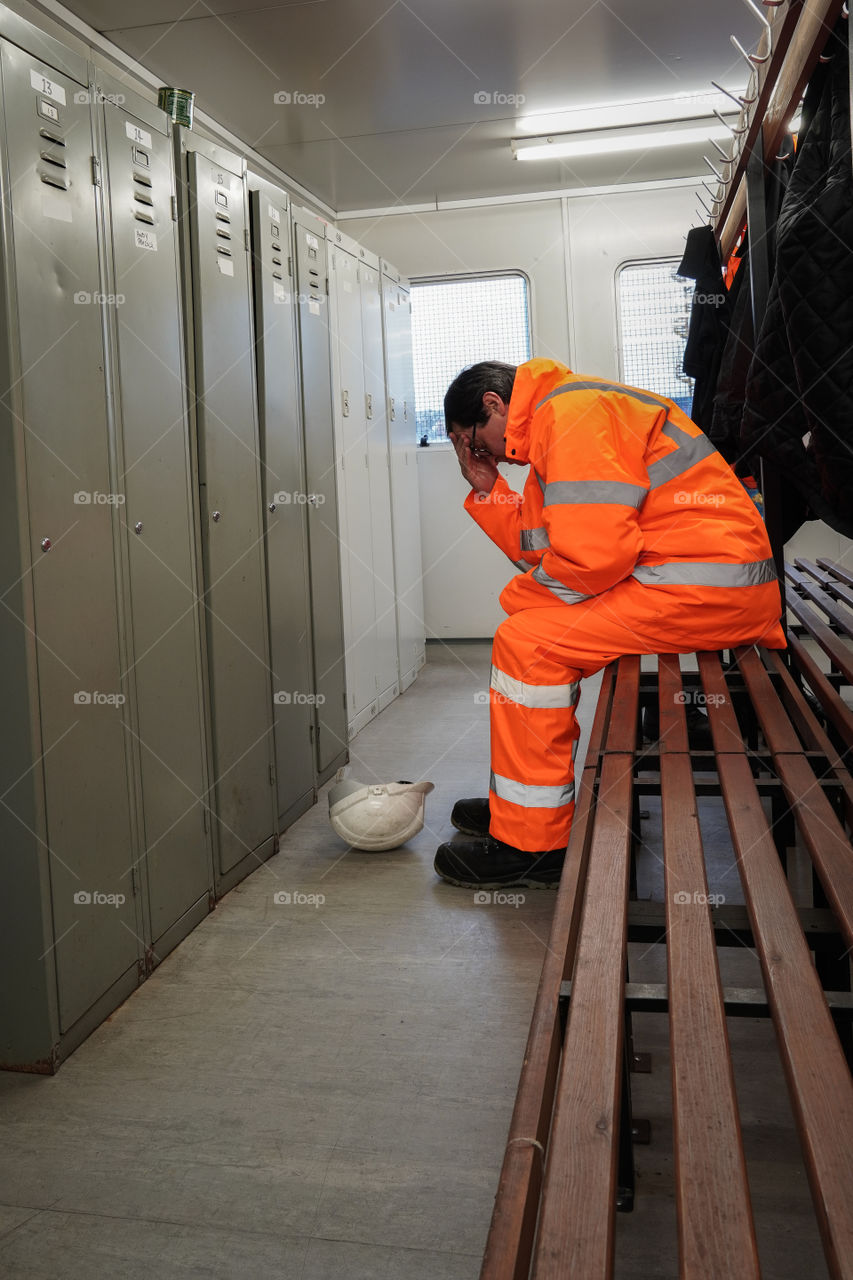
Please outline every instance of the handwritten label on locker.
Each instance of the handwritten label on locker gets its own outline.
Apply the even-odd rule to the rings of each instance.
[[[318,249],[319,245],[318,239],[314,236],[310,234],[306,234],[306,244],[310,247],[308,248]]]
[[[135,243],[137,248],[153,251],[157,251],[157,239],[154,233],[138,228],[134,228]]]
[[[268,217],[273,223],[281,223],[281,215],[280,210],[268,203]]]
[[[234,276],[234,265],[233,261],[227,258],[219,257],[218,262],[219,270],[223,275]]]
[[[132,141],[148,148],[152,148],[152,138],[151,134],[129,121],[126,121],[125,125],[127,137]]]
[[[32,69],[30,73],[31,86],[38,92],[62,105],[66,105],[66,95],[65,90],[60,84],[45,77],[42,73]]]

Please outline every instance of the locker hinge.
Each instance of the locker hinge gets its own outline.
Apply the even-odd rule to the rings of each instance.
[[[394,397],[389,397],[389,417],[391,421],[395,421],[395,401]]]
[[[174,222],[178,222],[178,214],[177,197],[174,195],[171,196],[171,217]]]
[[[328,297],[329,293],[329,279],[328,274],[325,278],[325,293]]]
[[[309,726],[309,741],[313,746],[315,734],[313,722]]]
[[[244,227],[244,249],[248,252],[250,249],[250,235],[248,227]]]
[[[202,809],[203,827],[205,834],[209,833],[208,812],[206,803],[202,802]]]
[[[273,763],[269,763],[269,775],[270,785],[274,787],[275,785],[275,769]]]
[[[292,262],[292,256],[288,255],[288,275],[292,277],[293,273]]]
[[[368,393],[366,395],[366,416],[368,420],[372,420],[373,414],[372,394]]]
[[[342,413],[343,417],[348,417],[350,412],[349,398],[349,394],[348,390],[342,390]]]
[[[92,182],[94,186],[99,187],[101,186],[100,166],[100,162],[96,156],[92,155],[91,158],[91,164]]]

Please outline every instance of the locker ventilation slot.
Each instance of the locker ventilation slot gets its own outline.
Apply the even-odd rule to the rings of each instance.
[[[271,245],[273,251],[277,252],[281,252],[281,244],[277,242],[273,241]]]
[[[152,188],[152,181],[148,175],[146,175],[134,172],[133,177],[134,182],[139,184],[147,188]]]
[[[230,249],[223,245],[217,245],[216,248],[217,253],[229,257],[233,256]]]
[[[50,142],[58,146],[65,147],[66,145],[65,139],[61,136],[51,131],[46,128],[42,127],[39,131],[40,136]]]
[[[141,192],[134,192],[134,199],[138,202],[149,206],[153,206],[154,202],[150,196]]]
[[[154,217],[140,210],[134,210],[133,213],[134,218],[150,225],[154,225],[155,221]]]
[[[220,228],[216,228],[216,235],[224,239],[229,240],[232,238],[230,232],[226,231],[227,230]]]
[[[231,220],[229,215],[223,212],[217,211],[216,213],[216,217],[219,221],[230,224]]]
[[[67,168],[67,164],[66,159],[62,156],[55,155],[49,151],[43,150],[40,153],[40,158],[45,161],[61,168]]]
[[[63,190],[67,190],[69,186],[68,180],[57,174],[43,174],[39,176],[43,183],[59,188]]]

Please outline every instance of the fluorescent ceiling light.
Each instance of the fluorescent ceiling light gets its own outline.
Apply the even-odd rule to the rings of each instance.
[[[597,136],[573,137],[563,134],[548,138],[512,139],[511,144],[516,160],[576,158],[630,151],[647,150],[726,139],[732,136],[727,128],[716,123],[691,128],[636,132],[602,132]]]
[[[527,115],[518,120],[518,127],[521,132],[541,135],[667,122],[673,120],[697,119],[712,115],[715,106],[723,114],[734,114],[738,109],[730,98],[716,91],[704,91],[700,93],[583,107],[564,111]],[[731,90],[737,95],[740,90]]]

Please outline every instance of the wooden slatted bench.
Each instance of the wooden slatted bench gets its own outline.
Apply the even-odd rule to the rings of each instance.
[[[767,1014],[772,1018],[829,1274],[853,1278],[853,1099],[849,952],[853,947],[853,791],[848,686],[853,684],[852,576],[826,562],[798,562],[789,580],[802,593],[788,603],[798,625],[788,654],[750,649],[697,655],[698,671],[686,671],[677,655],[659,655],[656,672],[643,670],[639,657],[625,657],[605,670],[583,771],[577,782],[577,809],[541,975],[480,1280],[589,1278],[613,1275],[616,1208],[631,1209],[634,1195],[630,1069],[633,1062],[632,1013],[668,1011],[680,1276],[746,1278],[761,1275],[727,1028],[727,1016]],[[746,906],[712,905],[697,807],[708,794],[722,797]],[[634,901],[634,857],[642,796],[660,795],[665,903]],[[763,990],[723,989],[717,947],[746,943],[758,954]],[[627,943],[645,939],[667,943],[667,983],[631,983]],[[797,903],[785,869],[794,846],[812,871],[813,901]],[[714,750],[698,749],[689,739],[685,702],[705,703]],[[640,745],[639,707],[654,697],[659,705],[659,741]],[[815,658],[816,645],[830,662],[828,673]]]

